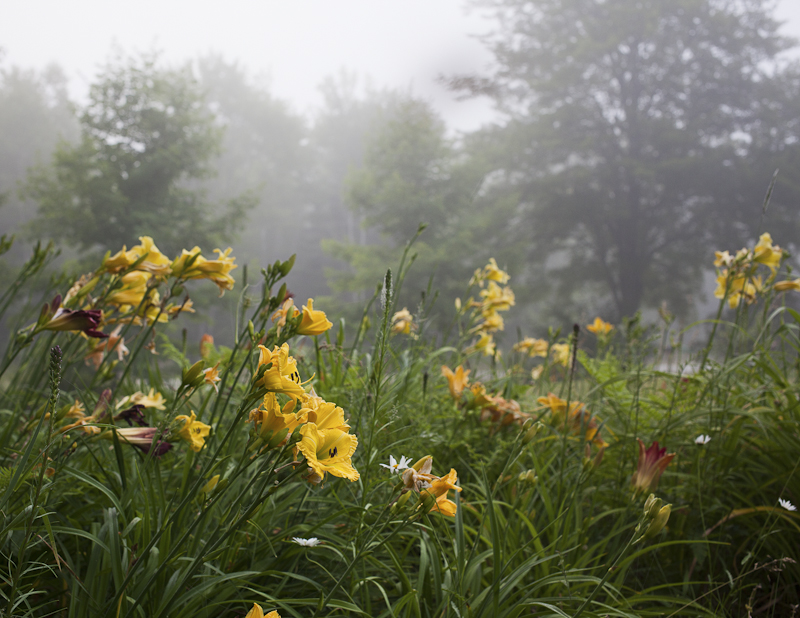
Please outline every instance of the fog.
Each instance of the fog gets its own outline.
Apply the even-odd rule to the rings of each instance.
[[[5,7],[0,27],[0,128],[5,139],[0,151],[0,233],[17,233],[18,249],[5,258],[15,265],[36,237],[53,238],[64,247],[69,267],[78,269],[110,247],[103,242],[149,232],[160,246],[230,244],[253,284],[265,264],[299,254],[288,284],[299,299],[322,298],[334,312],[355,319],[386,267],[393,266],[420,223],[429,224],[415,249],[420,253],[402,300],[415,308],[432,275],[443,306],[464,294],[469,274],[492,256],[513,274],[521,322],[540,325],[586,319],[599,312],[611,319],[663,305],[686,321],[711,311],[714,249],[736,250],[768,230],[781,245],[793,249],[799,216],[798,128],[796,48],[779,54],[756,24],[743,26],[741,55],[712,26],[675,43],[687,30],[662,5],[656,12],[675,33],[651,44],[675,64],[653,60],[645,40],[638,55],[654,65],[633,78],[627,56],[636,37],[620,17],[593,15],[619,27],[619,45],[608,54],[615,66],[571,56],[569,25],[546,46],[548,31],[530,43],[515,28],[530,15],[515,10],[524,2],[500,1],[507,19],[501,23],[484,2],[409,0],[398,2],[308,0],[292,2],[228,2],[221,6],[146,1],[124,11],[105,2],[28,2]],[[92,212],[97,242],[78,238],[59,203],[90,189],[77,183],[55,186],[46,174],[59,139],[64,140],[63,168],[76,169],[68,154],[89,126],[80,113],[98,102],[96,86],[122,67],[161,76],[175,87],[188,74],[207,118],[188,105],[185,112],[200,128],[187,166],[156,182],[156,169],[168,175],[162,162],[138,160],[130,165],[154,170],[137,195],[126,193],[122,211],[154,209],[151,217],[133,217],[112,235],[102,210]],[[783,35],[800,37],[800,4],[783,0],[774,9]],[[732,60],[720,74],[693,37],[709,36]],[[758,81],[741,80],[752,71],[787,72],[766,103]],[[173,182],[193,197],[156,206],[157,184]],[[202,213],[191,226],[155,211],[191,207]],[[781,171],[766,220],[758,215],[764,193],[777,166]],[[542,0],[537,9],[546,20],[556,0]],[[126,153],[134,158],[148,149],[142,141]],[[593,67],[576,80],[573,63]],[[154,100],[178,89],[154,89]]]

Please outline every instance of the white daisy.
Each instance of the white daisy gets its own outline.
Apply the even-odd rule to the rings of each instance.
[[[708,443],[711,439],[711,437],[707,435],[703,434],[701,434],[695,439],[695,443],[699,445],[704,445]]]
[[[389,458],[389,465],[381,463],[379,465],[388,469],[393,473],[399,474],[402,470],[408,469],[412,459],[401,456],[399,463],[394,457],[390,455]]]
[[[789,511],[796,511],[796,507],[788,500],[785,500],[781,498],[779,498],[779,504],[785,509]]]
[[[320,544],[319,538],[314,537],[307,539],[302,538],[298,537],[293,537],[292,540],[297,544],[304,547],[314,547]]]

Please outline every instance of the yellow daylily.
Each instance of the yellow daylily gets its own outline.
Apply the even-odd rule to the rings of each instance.
[[[128,268],[140,259],[145,258],[136,266],[136,270],[148,272],[160,276],[169,274],[171,260],[161,253],[154,243],[152,238],[148,236],[139,237],[140,244],[126,251],[126,247],[114,255],[105,259],[102,266],[108,273],[116,273]]]
[[[755,301],[756,297],[763,289],[763,285],[761,276],[753,277],[746,274],[735,274],[731,276],[727,270],[723,270],[717,277],[717,287],[713,295],[720,300],[727,296],[729,307],[735,309],[740,303],[743,297],[747,304],[751,304]]]
[[[133,271],[122,276],[121,279],[122,286],[112,291],[106,298],[106,302],[113,305],[139,307],[145,297],[148,293],[148,282],[153,276],[151,273],[142,271]],[[149,304],[156,305],[160,302],[158,292],[154,289],[148,296]]]
[[[547,393],[549,395],[537,398],[537,403],[543,406],[550,408],[554,422],[554,424],[562,424],[567,408],[567,402],[559,397],[552,393]],[[575,414],[585,405],[577,401],[572,401],[571,404],[570,416]]]
[[[205,446],[205,439],[210,433],[210,426],[196,420],[196,416],[194,412],[190,410],[190,416],[180,415],[175,418],[175,421],[182,423],[182,427],[177,432],[178,437],[188,442],[193,451],[198,452]]]
[[[599,435],[598,419],[592,416],[582,402],[570,402],[572,408],[566,416],[567,402],[552,393],[548,393],[547,397],[540,397],[536,402],[551,409],[553,426],[564,428],[566,423],[572,433],[580,435],[582,428],[585,433],[584,438],[587,442],[591,442],[602,448],[609,445]]]
[[[470,386],[470,390],[473,396],[473,400],[469,404],[469,408],[481,408],[492,404],[493,398],[487,395],[486,387],[481,382],[476,382]]]
[[[504,330],[504,321],[501,315],[496,310],[492,309],[483,313],[484,321],[478,324],[475,330],[487,332],[493,332]]]
[[[531,415],[521,411],[521,407],[518,401],[512,399],[508,400],[498,395],[489,398],[489,403],[482,408],[481,417],[482,421],[490,420],[494,423],[498,424],[502,427],[507,426],[515,422],[522,425]]]
[[[273,323],[276,323],[276,334],[279,336],[282,330],[285,326],[288,318],[294,317],[297,312],[292,298],[287,298],[280,308],[275,311],[271,317]]]
[[[604,321],[600,317],[596,317],[592,324],[586,326],[587,330],[597,335],[606,335],[611,332],[614,328],[614,326]]]
[[[412,334],[412,331],[417,331],[417,326],[413,321],[413,317],[405,306],[402,310],[395,313],[392,318],[391,332],[394,334]]]
[[[491,334],[487,333],[482,333],[479,339],[468,352],[479,351],[485,356],[494,356],[496,352],[496,344]]]
[[[769,267],[773,273],[779,268],[783,255],[782,249],[776,245],[772,245],[772,239],[770,233],[763,233],[760,237],[758,242],[755,247],[753,254],[753,260]]]
[[[721,266],[728,267],[734,262],[734,258],[727,250],[722,252],[718,251],[715,251],[715,255],[714,266],[719,267]]]
[[[468,377],[470,373],[470,370],[464,370],[463,366],[459,365],[454,372],[444,365],[441,365],[441,374],[447,379],[450,392],[453,399],[459,400],[465,387],[469,385]]]
[[[100,434],[101,428],[89,424],[97,420],[103,413],[105,409],[101,407],[97,413],[90,416],[86,415],[83,403],[76,399],[73,404],[68,410],[64,416],[65,418],[76,419],[71,423],[58,429],[58,433],[64,433],[74,428],[80,427],[85,432],[91,434]]]
[[[342,431],[347,431],[350,427],[344,417],[344,412],[342,408],[331,402],[327,402],[312,392],[312,394],[307,394],[301,398],[300,410],[298,414],[302,413],[307,417],[307,421],[316,425],[318,429],[338,429]]]
[[[484,267],[483,274],[483,278],[487,280],[494,281],[500,284],[506,284],[510,278],[508,273],[500,269],[497,264],[495,258],[490,258],[489,263]]]
[[[457,481],[457,473],[452,467],[450,471],[445,477],[435,477],[430,483],[430,488],[426,488],[421,492],[421,496],[428,494],[434,496],[437,501],[430,512],[437,512],[446,516],[455,517],[457,511],[456,504],[447,498],[447,494],[451,490],[459,492],[463,490],[455,484]]]
[[[258,363],[258,367],[271,363],[271,367],[265,372],[259,384],[268,390],[277,393],[283,393],[295,398],[305,395],[305,391],[300,384],[300,379],[295,359],[289,355],[289,346],[285,342],[279,349],[276,345],[271,352],[264,345],[259,345],[260,354]]]
[[[530,357],[546,357],[549,347],[548,341],[541,339],[537,339],[526,337],[521,341],[514,345],[512,349],[515,351],[523,352],[527,352]]]
[[[217,393],[219,393],[218,382],[220,382],[219,371],[218,369],[221,362],[217,362],[215,366],[208,368],[203,371],[204,375],[204,383],[212,385]]]
[[[334,428],[321,430],[314,423],[308,423],[300,429],[301,440],[297,444],[297,448],[304,456],[307,464],[315,474],[323,479],[326,472],[338,477],[354,481],[358,480],[360,476],[357,470],[353,467],[351,459],[357,447],[358,441],[356,437],[339,429]]]
[[[774,284],[774,289],[776,292],[791,291],[800,291],[800,278],[793,280],[789,280],[778,282]]]
[[[551,346],[551,352],[554,362],[562,365],[566,367],[569,363],[570,357],[570,345],[565,343],[558,343]]]
[[[312,336],[319,335],[330,329],[333,325],[327,318],[323,311],[313,309],[313,299],[309,298],[306,305],[302,306],[302,318],[296,332],[300,335],[305,335]]]
[[[515,305],[515,297],[511,287],[506,287],[502,288],[494,281],[490,281],[487,289],[481,290],[480,294],[483,299],[480,305],[483,311],[487,311],[491,309],[498,311],[504,311],[509,310],[511,306]]]
[[[233,248],[229,248],[224,251],[217,249],[213,250],[218,254],[217,259],[209,260],[202,256],[200,248],[195,246],[191,251],[183,250],[180,256],[173,260],[171,267],[172,275],[179,279],[208,279],[217,285],[220,291],[220,297],[227,290],[233,289],[235,281],[229,273],[238,266],[234,263],[235,258],[229,256]]]
[[[115,408],[119,409],[129,404],[132,405],[140,405],[146,408],[154,408],[160,410],[165,410],[165,404],[166,400],[160,392],[156,392],[154,388],[150,388],[147,395],[141,392],[137,392],[132,395],[123,397],[117,404]]]
[[[295,401],[291,400],[281,408],[274,393],[267,393],[260,407],[256,410],[251,411],[249,420],[254,423],[261,438],[267,442],[270,447],[276,446],[301,424],[307,421],[307,413],[302,409],[295,413]]]
[[[254,603],[253,607],[247,614],[244,618],[281,618],[277,611],[272,611],[265,615],[261,606],[255,603]]]

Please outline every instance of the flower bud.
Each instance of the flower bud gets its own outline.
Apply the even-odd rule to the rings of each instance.
[[[650,539],[657,535],[665,526],[670,516],[671,510],[671,504],[667,504],[661,508],[653,518],[649,526],[639,541],[645,541]]]
[[[436,497],[431,493],[427,490],[420,493],[420,509],[422,514],[427,514],[433,509],[436,504]]]
[[[542,428],[544,428],[544,423],[537,421],[529,426],[522,440],[525,445],[531,442]]]
[[[421,458],[415,463],[412,466],[413,469],[418,472],[423,471],[423,467],[424,469],[426,465],[430,460],[432,466],[432,462],[433,457],[430,455],[426,455]],[[429,472],[431,467],[429,465],[425,471],[425,472]]]
[[[269,440],[267,444],[268,448],[274,448],[281,444],[285,440],[287,436],[289,431],[289,427],[285,427],[279,431],[272,436]]]
[[[296,254],[294,254],[286,261],[281,263],[279,267],[279,271],[283,276],[287,276],[293,267],[296,259]]]
[[[203,373],[204,365],[204,360],[199,360],[189,368],[183,370],[182,377],[182,385],[183,385],[195,388],[204,382],[205,377]]]
[[[217,474],[210,479],[207,483],[200,491],[201,494],[209,494],[216,488],[218,484],[221,476]]]
[[[654,519],[659,513],[663,505],[663,501],[659,498],[655,498],[651,504],[649,509],[645,513],[649,519]]]
[[[409,492],[405,492],[407,493],[402,493],[392,506],[392,511],[395,512],[404,508],[411,497],[413,493]]]

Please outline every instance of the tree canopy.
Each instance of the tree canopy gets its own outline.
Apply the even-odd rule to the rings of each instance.
[[[779,55],[794,43],[778,34],[778,25],[764,0],[535,0],[487,0],[479,4],[494,8],[499,28],[485,40],[495,55],[496,69],[490,76],[469,75],[452,78],[449,85],[468,95],[490,96],[509,119],[503,126],[487,131],[498,146],[495,167],[505,174],[504,192],[516,192],[526,221],[519,229],[530,241],[531,273],[549,281],[553,306],[568,307],[578,293],[606,300],[620,316],[669,297],[674,310],[686,310],[689,292],[698,288],[700,271],[715,248],[740,245],[758,235],[761,202],[775,166],[796,160],[799,143],[798,69],[781,61]],[[798,182],[788,174],[779,177],[770,208],[771,230],[785,245],[796,239]]]
[[[242,220],[241,212],[253,204],[248,195],[214,204],[207,201],[203,190],[190,184],[212,175],[211,159],[219,151],[222,134],[189,67],[165,68],[158,65],[155,57],[143,56],[119,60],[107,66],[90,89],[89,100],[80,117],[81,139],[76,146],[62,141],[54,153],[52,165],[39,168],[29,179],[25,193],[39,204],[39,216],[33,223],[33,231],[84,249],[98,247],[116,249],[135,240],[137,236],[158,233],[160,248],[171,253],[177,252],[188,243],[212,246],[225,240]]]

